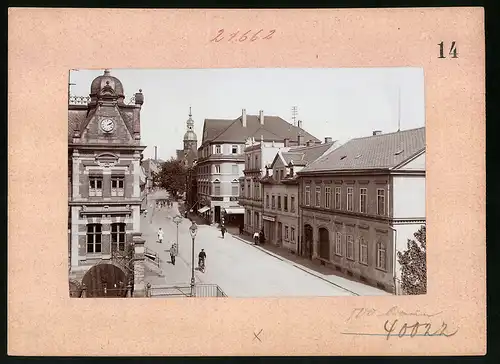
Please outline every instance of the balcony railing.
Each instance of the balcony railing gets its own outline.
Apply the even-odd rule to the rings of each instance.
[[[70,96],[69,99],[69,104],[72,105],[87,105],[91,100],[91,98],[87,96]]]

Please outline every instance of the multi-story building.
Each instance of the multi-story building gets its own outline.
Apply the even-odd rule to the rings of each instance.
[[[238,204],[239,190],[240,183],[239,179],[243,174],[245,163],[244,149],[246,141],[250,138],[261,140],[266,143],[283,140],[287,137],[297,141],[298,132],[302,132],[305,138],[315,140],[315,138],[301,129],[276,116],[264,116],[263,110],[257,115],[247,115],[244,108],[241,116],[234,120],[220,119],[206,119],[204,123],[202,144],[198,149],[198,193],[200,205],[198,212],[205,215],[212,223],[220,223],[223,212],[227,215],[239,215],[239,219],[235,219],[235,223],[243,224],[244,208]]]
[[[309,145],[280,149],[276,154],[274,159],[267,168],[266,176],[261,179],[262,189],[262,193],[264,200],[262,219],[264,233],[268,242],[275,245],[284,247],[294,253],[304,253],[298,251],[299,229],[298,187],[299,183],[297,174],[301,169],[322,156],[334,150],[340,143],[334,142],[328,136],[323,144],[309,143]]]
[[[146,176],[146,184],[145,189],[147,193],[149,193],[153,191],[154,185],[154,175],[159,173],[161,166],[164,162],[163,160],[159,159],[146,159],[141,162],[141,166],[144,168],[144,172]]]
[[[299,172],[299,205],[301,209],[301,232],[303,250],[311,252],[311,258],[346,274],[389,291],[398,293],[398,281],[400,277],[400,270],[397,263],[396,252],[406,249],[407,239],[413,239],[413,235],[425,222],[425,127],[385,134],[379,134],[374,132],[373,136],[354,139],[312,163]]]
[[[262,226],[262,217],[263,205],[261,179],[263,177],[266,166],[270,164],[278,151],[282,148],[288,149],[288,140],[277,142],[264,142],[262,139],[259,143],[254,140],[249,140],[244,151],[245,157],[244,177],[240,177],[240,189],[239,204],[245,209],[244,218],[244,232],[250,235],[261,230]]]
[[[140,238],[141,176],[141,153],[146,148],[140,145],[140,114],[144,99],[141,89],[135,96],[135,103],[131,105],[124,104],[124,90],[121,82],[107,70],[103,74],[92,81],[88,103],[74,105],[69,103],[68,146],[69,182],[68,186],[69,202],[69,246],[70,278],[74,286],[85,285],[90,295],[126,285],[130,271],[130,266],[120,266],[115,259],[117,253],[123,257],[127,256],[127,249],[133,244],[139,246],[144,243]],[[138,292],[144,290],[144,285],[142,272],[139,267],[139,273],[135,277],[137,285],[134,289]]]

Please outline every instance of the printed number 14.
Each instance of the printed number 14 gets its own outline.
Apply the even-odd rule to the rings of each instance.
[[[457,52],[456,43],[455,41],[452,41],[449,53],[452,57],[450,58],[458,58]],[[441,42],[438,44],[440,49],[440,54],[438,58],[446,58],[444,55],[444,42]]]

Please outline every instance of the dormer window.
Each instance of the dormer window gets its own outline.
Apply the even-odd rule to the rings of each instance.
[[[215,153],[217,154],[221,154],[221,145],[216,145],[215,148]]]

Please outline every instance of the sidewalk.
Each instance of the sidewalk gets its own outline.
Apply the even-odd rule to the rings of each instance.
[[[169,250],[172,242],[177,241],[177,226],[173,221],[173,217],[179,214],[178,205],[175,201],[172,207],[152,208],[148,212],[148,216],[141,216],[141,230],[146,241],[145,246],[150,250],[159,254],[160,264],[159,268],[152,265],[146,266],[145,273],[145,281],[153,286],[170,285],[172,286],[179,285],[185,286],[190,284],[191,276],[191,264],[190,259],[186,258],[186,252],[191,249],[190,241],[186,240],[186,236],[182,231],[187,230],[191,223],[189,220],[183,217],[179,227],[179,253],[176,257],[175,265],[172,264]],[[164,239],[162,243],[157,242],[157,231],[160,226],[164,232]],[[199,274],[195,270],[195,278],[197,283],[204,283]]]
[[[356,296],[363,295],[391,295],[391,294],[377,288],[355,280],[350,277],[345,276],[327,267],[316,264],[310,260],[296,255],[284,248],[275,246],[271,244],[267,243],[263,245],[255,245],[252,238],[248,235],[232,235],[233,237],[258,249],[282,261],[284,261],[318,278],[326,281],[341,288],[349,291]]]

